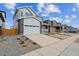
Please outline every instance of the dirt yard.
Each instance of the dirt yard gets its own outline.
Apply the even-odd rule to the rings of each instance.
[[[47,34],[50,36],[56,38],[63,40],[71,36],[68,34],[61,34],[57,33],[59,34],[55,33],[57,34]]]
[[[74,41],[77,43],[79,43],[79,37]]]
[[[39,48],[41,48],[41,46],[39,46],[39,45],[28,38],[24,36],[18,35],[16,36],[9,36],[11,37],[7,36],[9,37],[4,37],[4,38],[0,40],[0,56],[17,56],[22,55],[29,52]]]

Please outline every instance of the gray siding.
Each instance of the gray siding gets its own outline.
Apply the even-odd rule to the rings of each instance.
[[[25,20],[21,19],[19,20],[18,21],[18,34],[23,34],[23,21]]]

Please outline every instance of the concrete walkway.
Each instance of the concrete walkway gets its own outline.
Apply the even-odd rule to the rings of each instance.
[[[31,36],[27,35],[31,40],[32,40],[39,44],[39,45],[43,47],[41,48],[36,50],[28,53],[22,56],[60,56],[64,50],[68,48],[68,46],[72,44],[77,37],[79,37],[79,35],[78,34],[74,34],[73,36],[63,40],[61,40],[54,38],[41,34],[37,35],[29,35]]]

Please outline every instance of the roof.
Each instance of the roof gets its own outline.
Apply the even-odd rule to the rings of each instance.
[[[22,7],[18,7],[15,12],[13,18],[15,17],[19,9],[27,8],[25,9],[28,9],[31,13],[31,11],[35,14],[37,15],[35,16],[38,16],[31,7],[28,7],[24,6]],[[29,9],[30,9],[31,10],[29,10]]]
[[[14,19],[19,9],[21,9],[25,8],[30,12],[35,14],[35,17],[40,18],[39,21],[42,21],[42,17],[38,16],[31,7],[18,7],[16,10],[14,16],[13,17]],[[34,17],[34,16],[33,15],[33,17]],[[37,20],[38,20],[38,19],[37,18]]]
[[[4,13],[5,15],[5,19],[6,17],[6,12],[1,10],[0,9],[0,13]]]

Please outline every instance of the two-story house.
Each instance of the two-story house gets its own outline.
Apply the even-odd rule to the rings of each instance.
[[[44,20],[43,23],[43,32],[50,33],[54,33],[63,31],[62,30],[62,24],[57,22],[58,21],[53,20],[53,21],[48,20]]]
[[[23,34],[21,35],[32,34],[40,34],[42,31],[42,18],[37,15],[31,7],[20,7],[16,9],[13,19],[14,18],[13,22],[14,20],[14,25],[17,30],[17,34]]]

